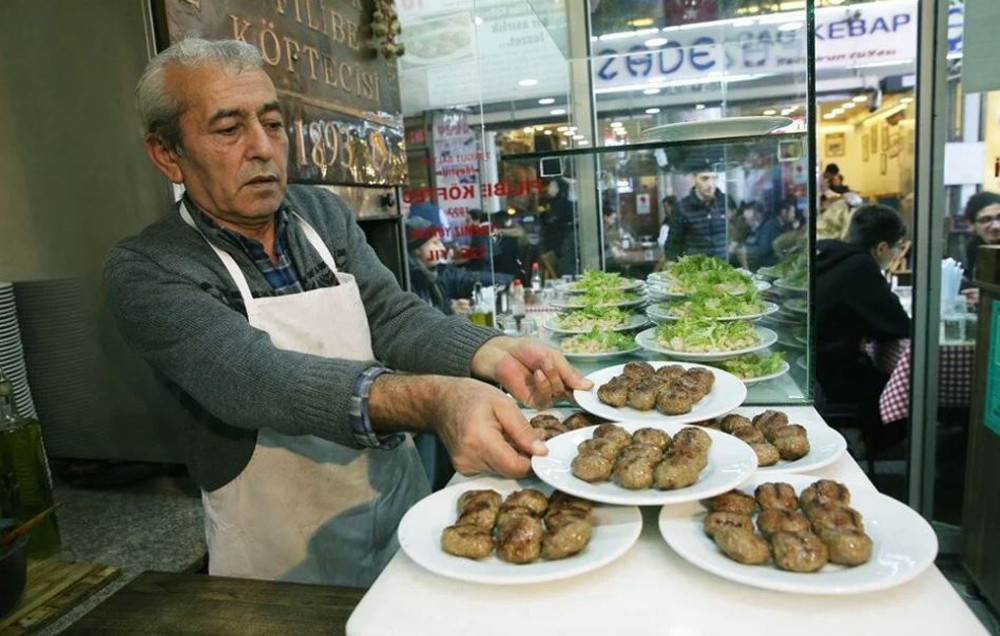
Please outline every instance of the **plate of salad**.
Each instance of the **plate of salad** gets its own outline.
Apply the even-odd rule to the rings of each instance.
[[[639,350],[634,338],[623,333],[612,331],[603,331],[596,328],[587,333],[568,336],[559,341],[557,346],[568,359],[586,359],[590,360],[608,358],[633,353]]]
[[[636,336],[636,340],[641,347],[682,360],[721,360],[744,354],[763,350],[777,341],[777,334],[772,330],[761,327],[755,327],[748,321],[719,322],[710,320],[685,318],[672,322],[665,323],[641,332]]]
[[[576,281],[557,286],[558,290],[568,294],[586,294],[609,291],[626,291],[637,290],[643,288],[643,282],[639,280],[624,278],[619,273],[596,270],[592,270],[587,272]]]
[[[545,321],[542,326],[549,331],[561,334],[585,334],[596,328],[603,330],[618,331],[624,331],[644,327],[650,322],[646,316],[615,307],[592,307],[577,310],[555,316]]]
[[[714,363],[718,367],[731,373],[742,380],[745,384],[750,385],[778,378],[789,372],[790,366],[786,360],[783,352],[763,353],[746,354]]]
[[[641,305],[646,302],[646,297],[640,294],[618,290],[609,290],[597,292],[590,292],[580,295],[574,295],[556,299],[551,302],[555,308],[567,310],[615,307],[629,307]]]
[[[779,308],[777,304],[760,300],[753,291],[742,295],[734,295],[716,292],[700,292],[686,298],[650,306],[647,310],[647,316],[658,322],[677,320],[683,318],[702,318],[720,321],[753,320],[775,313]]]
[[[785,302],[783,305],[787,310],[802,314],[808,313],[808,300],[801,298],[795,298]]]
[[[784,278],[789,277],[800,271],[806,271],[808,267],[805,250],[797,249],[789,254],[774,266],[759,268],[756,273],[760,276],[773,279]]]
[[[775,287],[784,290],[797,292],[801,293],[808,292],[808,271],[804,269],[798,271],[787,277],[781,278],[775,281]]]

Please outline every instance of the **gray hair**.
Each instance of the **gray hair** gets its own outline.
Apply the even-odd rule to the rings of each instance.
[[[197,38],[187,38],[172,45],[151,59],[147,65],[136,87],[137,104],[146,135],[156,137],[170,150],[179,154],[183,151],[180,127],[180,119],[186,105],[166,88],[165,69],[173,63],[192,68],[215,64],[220,64],[239,71],[248,68],[261,68],[263,64],[261,53],[255,46],[243,41],[230,39],[212,40]]]

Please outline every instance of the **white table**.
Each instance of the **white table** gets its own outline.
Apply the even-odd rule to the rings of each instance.
[[[961,636],[988,633],[935,566],[904,586],[865,595],[826,597],[777,593],[733,583],[700,570],[677,555],[662,539],[657,528],[658,507],[643,509],[644,528],[638,541],[622,558],[603,568],[569,580],[526,586],[493,586],[454,581],[425,571],[399,551],[357,607],[346,625],[347,636],[534,634],[566,634],[702,636],[721,634],[788,634],[815,636],[834,636],[880,634]],[[853,459],[845,454],[840,460],[814,474],[824,477],[874,488]],[[816,413],[811,407],[782,408],[794,422],[797,413]]]

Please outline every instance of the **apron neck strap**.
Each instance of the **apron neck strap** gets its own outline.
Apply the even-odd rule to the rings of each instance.
[[[232,255],[213,244],[204,234],[194,221],[183,199],[180,204],[180,214],[183,220],[191,227],[197,231],[217,255],[230,275],[237,287],[240,293],[247,311],[249,311],[250,304],[253,299],[247,280]]]
[[[309,242],[320,255],[323,261],[332,272],[336,273],[338,272],[334,258],[326,245],[315,229],[304,220],[299,214],[292,212],[301,229]]]

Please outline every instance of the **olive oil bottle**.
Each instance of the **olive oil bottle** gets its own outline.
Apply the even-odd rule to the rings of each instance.
[[[14,405],[12,384],[0,373],[0,517],[16,519],[21,522],[25,522],[53,505],[51,478],[43,444],[40,422],[20,416]],[[46,520],[29,532],[28,555],[33,558],[42,559],[55,555],[60,547],[60,537],[55,514],[50,514]]]

